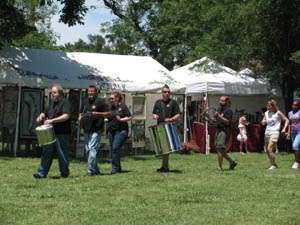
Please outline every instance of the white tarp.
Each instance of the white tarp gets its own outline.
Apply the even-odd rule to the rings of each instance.
[[[124,91],[150,91],[160,89],[163,83],[169,79],[169,71],[155,60],[147,56],[133,56],[91,53],[75,52],[73,53],[69,52],[42,50],[23,48],[19,48],[5,47],[0,52],[0,83],[5,83],[18,84],[23,86],[36,87],[47,87],[54,83],[60,83],[66,88],[85,88],[92,83],[106,89],[116,89]]]
[[[177,85],[182,85],[178,87],[185,87],[185,93],[189,95],[197,94],[202,93],[218,94],[239,95],[257,95],[266,94],[270,93],[270,88],[268,82],[251,77],[242,73],[238,73],[230,68],[223,66],[210,59],[204,56],[203,58],[180,68],[174,70],[170,72],[170,76],[174,79]]]

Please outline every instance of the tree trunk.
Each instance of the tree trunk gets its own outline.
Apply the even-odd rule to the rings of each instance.
[[[284,108],[286,115],[291,109],[291,107],[293,100],[295,88],[296,80],[292,79],[288,79],[284,81],[283,81],[281,85],[282,95],[282,96],[284,100],[284,107],[285,108],[281,107],[283,111]],[[291,75],[290,76],[291,78]]]

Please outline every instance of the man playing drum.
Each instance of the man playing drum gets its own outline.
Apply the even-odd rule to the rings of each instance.
[[[55,151],[58,153],[59,166],[61,177],[65,178],[69,176],[69,158],[68,154],[70,134],[71,133],[70,118],[70,105],[68,101],[63,97],[63,87],[59,84],[54,84],[51,88],[51,100],[48,108],[42,113],[37,117],[37,122],[41,124],[48,125],[52,125],[54,129],[56,140],[53,144],[43,145],[43,149],[41,157],[41,163],[38,169],[37,173],[33,174],[34,178],[38,179],[42,178],[46,178],[51,166],[53,159]]]
[[[88,95],[83,104],[83,106],[80,111],[79,120],[84,131],[85,135],[85,146],[87,154],[87,159],[88,163],[87,174],[88,176],[99,175],[100,173],[97,163],[97,153],[100,147],[100,132],[103,128],[104,124],[103,116],[108,116],[112,113],[108,112],[108,107],[104,100],[97,98],[98,92],[95,86],[92,85],[88,87]]]
[[[233,113],[231,109],[230,108],[230,100],[228,96],[222,96],[219,98],[219,102],[220,106],[217,110],[215,117],[217,121],[216,145],[216,149],[218,156],[218,161],[220,169],[222,170],[223,158],[225,158],[230,164],[229,169],[233,170],[236,167],[237,163],[228,155],[226,151],[226,147],[228,144],[231,132],[231,124]]]
[[[163,123],[170,123],[174,122],[179,119],[180,115],[180,111],[178,103],[174,100],[170,98],[170,90],[169,86],[165,84],[162,88],[161,93],[162,91],[162,99],[157,100],[155,103],[153,110],[153,120],[157,120],[158,124]],[[169,172],[169,156],[168,154],[164,154],[163,156],[162,154],[162,164],[161,168],[157,169],[157,172]]]

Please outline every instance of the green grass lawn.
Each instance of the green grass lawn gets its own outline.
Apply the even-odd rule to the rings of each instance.
[[[108,175],[94,177],[85,176],[86,163],[73,161],[71,165],[71,177],[66,179],[54,179],[59,173],[56,159],[53,164],[48,179],[36,180],[31,177],[39,165],[39,158],[0,158],[0,224],[6,225],[13,224],[59,224],[63,225],[72,224],[185,224],[222,224],[229,225],[242,224],[275,225],[292,224],[296,225],[300,224],[300,171],[291,170],[293,155],[281,154],[277,157],[279,169],[274,171],[268,171],[264,168],[268,165],[266,155],[253,153],[245,155],[234,153],[232,155],[239,163],[235,171],[218,171],[217,166],[217,160],[216,155],[212,154],[208,156],[197,154],[185,155],[175,154],[170,156],[171,169],[177,171],[167,174],[160,174],[155,171],[160,165],[160,161],[152,156],[142,156],[138,158],[128,157],[123,157],[123,166],[128,172],[115,175],[109,175],[111,164],[105,163],[100,164],[102,171]]]

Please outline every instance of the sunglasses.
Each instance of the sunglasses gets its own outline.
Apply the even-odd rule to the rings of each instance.
[[[163,91],[163,93],[170,93],[170,91]]]

